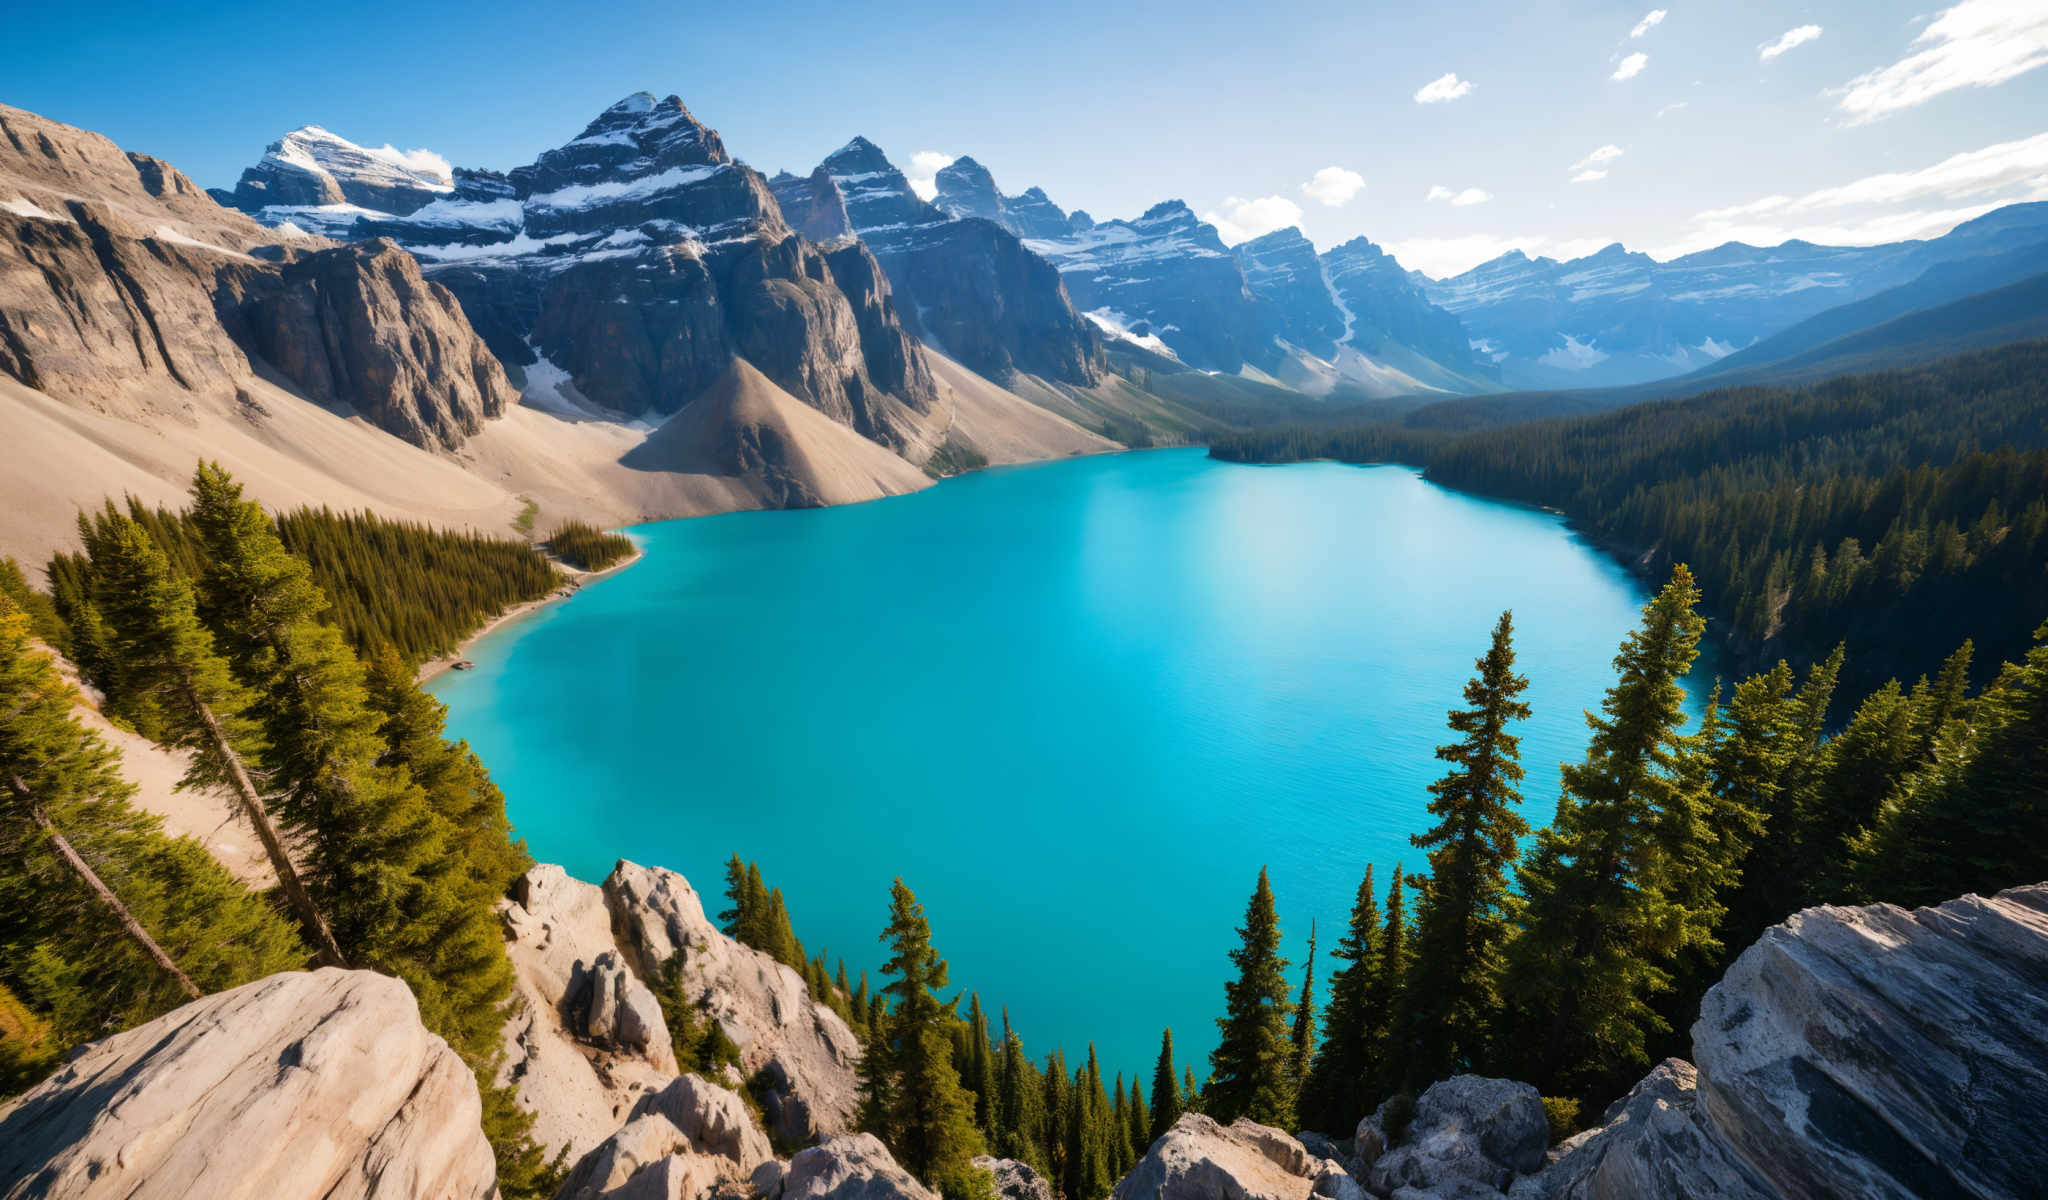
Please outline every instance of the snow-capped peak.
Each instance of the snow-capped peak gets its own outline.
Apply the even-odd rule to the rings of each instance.
[[[378,148],[363,147],[318,125],[307,125],[291,132],[268,148],[266,159],[341,181],[353,181],[372,186],[411,186],[433,191],[453,191],[452,168],[444,157],[428,149],[401,150],[388,143]]]

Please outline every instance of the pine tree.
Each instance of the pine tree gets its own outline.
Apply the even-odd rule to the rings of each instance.
[[[1243,1117],[1278,1128],[1293,1128],[1295,1096],[1289,1078],[1293,1051],[1288,1036],[1289,1001],[1285,978],[1286,960],[1279,952],[1280,930],[1266,869],[1262,868],[1239,933],[1241,944],[1230,956],[1238,976],[1226,985],[1226,1015],[1218,1020],[1221,1041],[1211,1056],[1212,1072],[1205,1099],[1209,1115],[1224,1123]]]
[[[1649,1039],[1666,1028],[1649,1001],[1668,987],[1671,955],[1708,937],[1710,914],[1688,910],[1681,900],[1682,877],[1703,851],[1705,796],[1681,768],[1684,678],[1695,657],[1704,622],[1694,610],[1700,595],[1682,565],[1644,611],[1642,627],[1627,636],[1615,661],[1620,678],[1606,695],[1601,716],[1587,716],[1593,734],[1584,763],[1565,765],[1557,814],[1519,875],[1527,901],[1521,931],[1511,944],[1504,992],[1523,1015],[1529,1076],[1546,1091],[1632,1070],[1644,1060]]]
[[[8,992],[28,999],[66,1040],[85,1038],[156,1016],[195,995],[305,964],[305,952],[287,925],[257,896],[237,882],[196,842],[163,836],[157,819],[128,804],[135,789],[120,776],[114,752],[74,716],[75,692],[31,637],[31,619],[4,593],[0,593],[0,977]]]
[[[287,901],[323,964],[346,965],[323,908],[317,905],[285,847],[285,837],[251,776],[249,748],[257,744],[257,729],[244,715],[254,699],[236,683],[196,614],[191,588],[171,572],[169,560],[136,522],[109,506],[97,518],[80,517],[80,531],[91,560],[93,601],[107,631],[107,650],[129,699],[146,701],[158,718],[161,741],[193,753],[185,785],[228,789],[256,833]]]
[[[1160,1052],[1156,1063],[1152,1090],[1153,1104],[1147,1142],[1155,1141],[1171,1127],[1181,1114],[1182,1102],[1174,1067],[1172,1030],[1168,1028],[1163,1032]]]
[[[750,917],[747,866],[736,852],[730,856],[725,869],[725,895],[729,906],[717,914],[721,930],[738,940],[740,930],[747,927]]]
[[[2048,777],[2048,624],[2036,631],[2036,644],[2021,662],[2011,665],[1972,704],[1968,728],[1949,723],[1949,736],[1937,740],[1933,761],[1889,799],[1862,849],[1866,867],[1861,885],[1871,897],[1906,906],[1927,905],[1970,892],[1986,895],[2048,876],[2048,795],[2041,782]]]
[[[1316,949],[1315,925],[1312,920],[1301,990],[1295,1006],[1291,1036],[1292,1053],[1289,1065],[1290,1088],[1298,1099],[1312,1061],[1315,1045],[1314,969]]]
[[[1134,1078],[1130,1086],[1127,1119],[1128,1123],[1127,1134],[1128,1143],[1132,1148],[1132,1160],[1126,1166],[1126,1171],[1144,1156],[1153,1140],[1149,1132],[1151,1120],[1145,1098],[1138,1081]]]
[[[1407,919],[1404,895],[1407,884],[1401,865],[1397,864],[1392,875],[1387,900],[1385,924],[1380,941],[1380,969],[1366,995],[1366,1021],[1368,1028],[1378,1031],[1381,1050],[1379,1061],[1373,1065],[1372,1076],[1383,1094],[1397,1090],[1408,1073],[1408,1047],[1397,1042],[1395,1035],[1395,1016],[1401,1003],[1412,959],[1407,947]]]
[[[1356,893],[1345,934],[1331,954],[1345,964],[1332,974],[1323,1022],[1323,1036],[1303,1088],[1299,1116],[1304,1126],[1322,1129],[1352,1128],[1369,1110],[1371,1070],[1378,1061],[1384,1031],[1369,1024],[1369,998],[1379,974],[1382,921],[1372,867],[1369,863]]]
[[[988,1174],[973,1167],[970,1160],[984,1149],[973,1120],[973,1097],[964,1090],[954,1066],[949,1026],[956,1019],[952,1007],[935,994],[947,985],[947,965],[932,946],[929,923],[913,893],[898,878],[893,885],[889,924],[882,936],[892,953],[882,972],[891,978],[884,991],[894,1002],[888,1020],[890,1086],[888,1126],[891,1147],[901,1165],[952,1200],[985,1195],[991,1185]]]
[[[968,1049],[961,1073],[963,1085],[972,1093],[976,1125],[981,1131],[986,1142],[994,1143],[992,1102],[995,1092],[993,1077],[994,1065],[991,1056],[991,1034],[989,1024],[977,992],[970,995],[969,1018],[967,1023]]]
[[[1465,708],[1451,710],[1447,725],[1461,740],[1438,748],[1435,757],[1451,765],[1449,772],[1430,787],[1429,812],[1439,820],[1428,832],[1410,837],[1411,844],[1429,852],[1429,884],[1417,897],[1414,967],[1407,978],[1397,1019],[1409,1059],[1404,1083],[1412,1087],[1476,1068],[1485,1060],[1492,1018],[1500,1003],[1495,987],[1513,899],[1506,879],[1529,827],[1520,814],[1520,738],[1508,728],[1530,716],[1530,706],[1520,699],[1529,681],[1514,671],[1512,613],[1503,612],[1464,692]]]

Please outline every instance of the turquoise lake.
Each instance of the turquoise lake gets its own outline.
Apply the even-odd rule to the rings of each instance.
[[[955,985],[1008,1012],[1032,1054],[1099,1046],[1105,1070],[1149,1075],[1163,1026],[1173,1027],[1180,1059],[1205,1074],[1237,926],[1261,865],[1269,867],[1296,977],[1312,921],[1325,951],[1338,937],[1364,866],[1424,865],[1406,837],[1421,828],[1446,718],[1503,608],[1512,608],[1533,718],[1522,727],[1526,815],[1534,826],[1549,820],[1561,762],[1584,751],[1584,717],[1612,681],[1611,659],[1646,597],[1641,585],[1550,514],[1447,491],[1400,467],[1232,465],[1176,449],[977,472],[902,498],[833,509],[739,514],[634,527],[643,561],[482,641],[472,671],[442,675],[432,685],[507,795],[511,818],[536,857],[598,882],[619,856],[680,870],[717,910],[724,860],[736,850],[783,890],[806,946],[874,970],[891,879],[900,874],[923,902]]]

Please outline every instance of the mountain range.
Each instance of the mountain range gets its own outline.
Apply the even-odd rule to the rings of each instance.
[[[203,190],[168,164],[23,110],[0,109],[0,379],[23,403],[0,409],[0,435],[53,448],[45,489],[21,479],[8,498],[46,506],[70,491],[163,493],[198,453],[229,453],[250,478],[276,478],[288,498],[343,505],[403,495],[413,516],[467,520],[535,498],[561,514],[619,521],[751,507],[835,503],[911,490],[971,466],[1206,438],[1233,428],[1451,405],[1508,413],[1598,408],[1689,388],[1810,377],[1832,365],[1887,366],[2048,326],[2038,280],[2048,268],[2048,204],[2014,204],[1931,240],[1857,248],[1731,245],[1663,263],[1617,245],[1570,263],[1512,253],[1447,280],[1411,272],[1363,236],[1323,251],[1290,227],[1233,246],[1177,198],[1117,220],[1064,209],[1037,186],[1012,195],[972,156],[943,167],[927,200],[877,144],[857,136],[806,173],[763,174],[736,155],[676,97],[640,92],[613,104],[566,141],[509,170],[451,166],[432,152],[371,149],[313,125],[285,134],[228,189]],[[90,469],[55,449],[89,429]]]

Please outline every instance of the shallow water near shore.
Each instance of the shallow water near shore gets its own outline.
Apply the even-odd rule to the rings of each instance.
[[[595,882],[621,857],[682,871],[717,911],[724,859],[737,850],[784,892],[806,948],[874,970],[892,877],[902,876],[922,900],[956,989],[978,991],[994,1018],[1004,1004],[1033,1056],[1063,1046],[1071,1064],[1096,1043],[1106,1072],[1149,1076],[1163,1026],[1173,1026],[1179,1059],[1204,1075],[1237,926],[1261,865],[1269,867],[1296,980],[1312,920],[1319,934],[1318,992],[1364,866],[1424,865],[1407,836],[1422,829],[1445,722],[1501,609],[1514,609],[1518,658],[1535,716],[1522,727],[1526,817],[1537,826],[1551,815],[1561,762],[1584,751],[1584,717],[1612,682],[1611,659],[1647,596],[1641,584],[1547,513],[1440,489],[1403,467],[1232,465],[1176,449],[970,473],[911,496],[835,509],[736,514],[634,527],[644,559],[476,644],[473,668],[430,683],[505,792],[512,820],[535,856]]]

